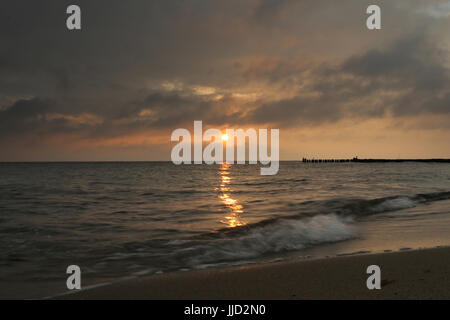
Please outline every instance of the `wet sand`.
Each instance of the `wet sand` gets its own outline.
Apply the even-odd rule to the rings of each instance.
[[[216,269],[149,276],[131,279],[58,297],[58,299],[253,299],[450,299],[450,248],[435,248],[422,250],[338,257],[315,260],[304,260],[222,269]],[[382,290],[368,290],[366,284],[367,277],[366,270],[368,266],[375,264],[381,267]]]

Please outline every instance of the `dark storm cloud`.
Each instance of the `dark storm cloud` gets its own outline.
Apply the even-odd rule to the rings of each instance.
[[[447,66],[448,62],[446,53],[437,47],[423,35],[404,39],[394,44],[388,51],[372,50],[363,55],[352,58],[345,62],[341,70],[346,73],[352,74],[360,79],[368,79],[376,90],[388,90],[393,87],[399,90],[410,90],[406,93],[401,95],[389,105],[385,105],[396,116],[426,113],[432,113],[441,114],[450,112],[449,96],[450,92],[450,71]]]
[[[54,101],[35,98],[36,99],[24,100],[19,100],[5,110],[0,111],[0,130],[1,138],[4,139],[8,138],[7,134],[16,133],[30,132],[41,133],[46,133],[63,130],[67,130],[63,119],[49,121],[45,119],[44,115],[53,112],[57,109]]]
[[[309,77],[310,83],[295,97],[263,105],[247,116],[248,118],[267,123],[275,121],[280,124],[291,125],[299,124],[328,122],[355,116],[360,117],[381,117],[387,113],[397,116],[429,114],[450,114],[450,72],[448,68],[447,53],[437,47],[422,34],[398,40],[385,50],[373,49],[361,54],[353,56],[336,66],[323,65],[310,72]]]
[[[387,79],[391,77],[397,78],[402,81],[402,85],[413,85],[416,90],[441,90],[448,82],[448,70],[445,66],[445,54],[426,39],[424,35],[415,36],[398,41],[392,47],[385,51],[377,50],[372,50],[362,55],[353,57],[347,60],[343,65],[341,71],[363,77]]]
[[[39,125],[36,123],[38,116],[50,111],[54,109],[54,105],[52,101],[37,99],[33,99],[29,100],[20,100],[16,102],[10,107],[6,110],[0,111],[0,132],[5,133],[13,131],[20,132],[24,130],[28,130]]]
[[[400,40],[386,50],[371,50],[364,54],[350,58],[343,64],[338,72],[354,76],[358,81],[368,83],[367,87],[381,96],[383,92],[390,91],[398,95],[391,101],[387,101],[384,107],[396,115],[417,115],[425,113],[434,113],[438,114],[450,112],[450,106],[447,101],[450,93],[450,71],[448,67],[448,53],[441,49],[424,34],[416,35]],[[362,97],[365,93],[356,87],[353,93]]]

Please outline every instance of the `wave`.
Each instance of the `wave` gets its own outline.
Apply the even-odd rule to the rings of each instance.
[[[225,235],[219,238],[204,240],[195,239],[177,240],[171,240],[165,243],[161,243],[157,246],[152,242],[152,252],[116,253],[105,260],[111,261],[120,260],[147,259],[152,262],[152,269],[139,271],[139,273],[146,274],[164,270],[164,272],[185,269],[196,269],[208,266],[229,265],[234,262],[260,258],[273,254],[303,249],[320,244],[331,243],[342,241],[355,237],[357,231],[348,223],[350,219],[332,214],[328,215],[320,215],[300,220],[280,220],[276,223],[265,227],[255,228],[246,233],[236,237],[229,237]],[[164,249],[160,251],[154,250],[158,247]]]
[[[161,271],[171,271],[183,269],[194,269],[212,266],[229,265],[239,262],[267,257],[273,254],[299,250],[319,245],[348,240],[357,237],[357,230],[353,223],[364,216],[410,208],[422,203],[450,199],[450,191],[426,194],[419,194],[412,196],[397,196],[366,200],[362,199],[345,199],[317,202],[309,201],[304,212],[288,217],[277,217],[239,227],[222,229],[195,237],[178,240],[165,240],[159,239],[158,245],[154,242],[146,244],[153,249],[150,253],[144,249],[140,253],[120,254],[107,260],[117,260],[139,258],[149,259],[152,263],[152,270],[143,271],[147,273]]]
[[[448,200],[450,199],[450,192],[447,191],[443,192],[437,192],[425,194],[418,194],[411,196],[406,196],[402,195],[396,196],[386,197],[368,200],[362,200],[360,199],[344,201],[344,204],[339,208],[339,201],[337,201],[338,207],[334,207],[336,213],[344,215],[351,215],[358,217],[405,209],[412,208],[418,205],[437,201]]]
[[[197,239],[219,238],[225,236],[231,237],[243,235],[254,229],[263,228],[281,221],[294,221],[309,218],[320,215],[335,215],[339,217],[355,220],[371,215],[411,208],[420,204],[450,199],[450,192],[437,192],[426,194],[418,194],[411,196],[405,196],[401,195],[371,199],[338,199],[322,201],[308,201],[298,204],[299,212],[289,215],[277,216],[242,226],[231,228],[224,228],[211,232],[196,236]],[[296,209],[289,207],[290,212]]]
[[[341,217],[332,214],[330,215],[320,215],[313,217],[295,221],[289,220],[281,220],[277,223],[266,227],[252,229],[251,231],[242,236],[233,238],[225,237],[211,241],[194,243],[183,243],[191,248],[191,255],[188,260],[188,265],[197,265],[206,263],[227,261],[239,259],[248,259],[261,257],[270,254],[303,249],[309,247],[321,244],[330,243],[346,240],[352,238],[356,235],[356,230]],[[176,246],[176,242],[170,243]]]

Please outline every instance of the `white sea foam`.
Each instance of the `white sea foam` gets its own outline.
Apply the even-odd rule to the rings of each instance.
[[[340,241],[353,238],[356,233],[354,228],[337,215],[331,214],[329,215],[320,215],[299,220],[282,220],[267,226],[251,229],[249,232],[236,237],[215,240],[200,244],[192,248],[191,255],[187,260],[190,265],[203,265],[208,262],[221,261],[260,257],[266,254],[297,250],[324,243],[328,243]]]
[[[375,212],[381,212],[411,208],[416,206],[416,202],[413,200],[407,197],[396,197],[398,198],[389,199],[379,204],[373,208],[374,213]]]

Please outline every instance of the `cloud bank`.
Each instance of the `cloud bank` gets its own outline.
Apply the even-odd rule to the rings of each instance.
[[[278,127],[290,138],[285,140],[286,149],[301,148],[301,130],[313,130],[374,121],[384,122],[384,127],[403,131],[428,132],[439,129],[430,136],[431,140],[447,138],[450,107],[450,75],[448,30],[450,26],[450,10],[445,1],[377,1],[382,8],[382,30],[373,32],[365,28],[365,10],[370,1],[345,0],[335,4],[328,1],[274,1],[270,0],[228,1],[77,1],[82,9],[82,31],[70,32],[65,27],[65,8],[72,3],[65,1],[32,2],[20,0],[1,2],[0,10],[0,145],[5,152],[0,160],[113,159],[159,160],[168,158],[170,132],[176,128],[191,126],[195,119],[216,127]],[[364,142],[369,144],[378,137],[374,136]],[[350,140],[342,142],[347,148]]]

